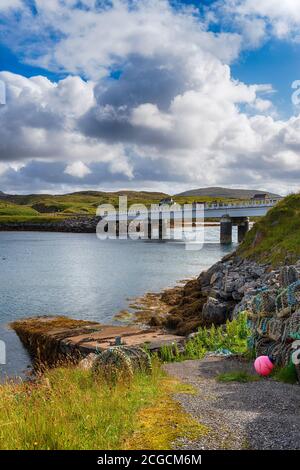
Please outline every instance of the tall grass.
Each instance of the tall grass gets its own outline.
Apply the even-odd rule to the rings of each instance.
[[[295,384],[298,382],[298,378],[295,365],[292,363],[287,364],[289,365],[280,368],[276,367],[273,372],[272,376],[275,380],[280,381],[284,383]]]
[[[270,263],[275,266],[279,265],[288,258],[291,263],[297,260],[300,254],[300,193],[298,194],[292,194],[288,196],[281,201],[267,213],[267,215],[259,220],[248,233],[244,241],[238,248],[238,254],[244,257],[253,259],[259,262],[265,262]]]
[[[160,354],[163,361],[168,362],[185,360],[190,359],[202,359],[207,352],[214,352],[220,350],[226,351],[227,350],[235,354],[242,354],[246,353],[248,348],[247,341],[250,335],[250,330],[247,325],[247,317],[245,313],[241,313],[238,318],[231,321],[227,321],[226,324],[218,327],[213,326],[209,328],[199,328],[198,332],[192,338],[187,341],[183,352],[179,352],[177,345],[166,346],[161,349]]]
[[[131,383],[126,385],[119,383],[115,387],[111,387],[103,382],[94,380],[89,372],[73,368],[60,368],[51,370],[44,375],[41,383],[35,384],[24,383],[20,385],[7,384],[0,387],[0,449],[47,449],[51,450],[62,449],[119,449],[122,445],[122,440],[133,432],[136,426],[135,422],[137,413],[143,408],[154,404],[162,392],[162,374],[158,367],[154,367],[153,374],[149,375],[141,373],[136,375]]]
[[[43,375],[39,381],[34,383],[8,384],[0,386],[0,449],[35,450],[65,450],[72,449],[76,450],[101,449],[106,450],[125,449],[170,449],[173,443],[179,438],[194,440],[207,433],[208,429],[183,410],[179,403],[172,398],[173,393],[194,393],[194,389],[164,374],[158,361],[153,360],[152,374],[137,373],[130,382],[123,383],[119,382],[113,386],[102,380],[95,380],[90,372],[71,367],[52,369]]]

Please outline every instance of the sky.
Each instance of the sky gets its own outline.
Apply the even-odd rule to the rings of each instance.
[[[285,194],[299,190],[300,156],[300,0],[103,0],[0,0],[0,191],[12,193],[62,193],[80,190],[101,190],[136,189],[163,191],[171,194],[198,187],[217,186],[260,189]]]

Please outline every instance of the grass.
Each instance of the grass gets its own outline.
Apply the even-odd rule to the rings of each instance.
[[[38,212],[29,206],[22,206],[15,204],[7,202],[4,202],[0,200],[0,217],[5,216],[15,216],[28,217],[37,216]]]
[[[119,200],[119,196],[124,195],[128,196],[128,204],[142,203],[148,206],[157,203],[167,195],[163,193],[153,192],[142,192],[128,191],[108,192],[85,191],[76,193],[61,195],[7,195],[4,200],[0,201],[0,222],[1,220],[1,215],[14,215],[12,216],[33,215],[40,216],[50,214],[58,214],[62,216],[87,215],[95,215],[98,205],[103,204],[111,204],[118,207]],[[1,211],[1,204],[9,206],[10,211],[6,213]]]
[[[245,354],[248,348],[247,341],[250,335],[250,331],[247,325],[247,315],[243,312],[238,318],[231,321],[227,321],[226,324],[218,327],[213,326],[209,328],[199,328],[199,329],[195,336],[188,340],[186,344],[183,352],[179,351],[177,345],[165,346],[161,348],[160,354],[163,361],[168,362],[180,361],[190,359],[200,359],[204,357],[207,352],[215,352],[221,350],[228,350],[234,354]]]
[[[260,380],[258,376],[250,374],[244,371],[233,371],[225,373],[219,374],[216,378],[217,381],[222,382],[228,383],[229,382],[236,382],[245,383],[252,382]]]
[[[109,450],[131,448],[170,449],[172,440],[186,435],[196,437],[207,430],[185,414],[179,405],[172,400],[170,393],[178,390],[178,384],[167,379],[163,374],[158,364],[154,364],[152,375],[140,373],[135,375],[133,381],[128,384],[118,383],[114,388],[101,381],[95,381],[90,372],[71,367],[48,370],[39,383],[4,384],[0,388],[0,450],[19,449],[23,450],[36,449],[48,450],[69,449],[83,450],[88,449],[98,449]]]
[[[290,364],[284,367],[280,368],[275,368],[274,373],[273,371],[272,377],[276,380],[285,383],[292,384],[296,384],[298,380],[298,379],[295,366],[292,362]]]
[[[174,378],[169,377],[164,379],[164,393],[161,400],[157,400],[153,406],[141,410],[138,414],[138,423],[137,428],[131,436],[124,442],[124,448],[133,450],[162,450],[170,448],[170,444],[183,437],[190,440],[195,440],[201,436],[206,434],[210,431],[207,427],[201,424],[183,411],[179,403],[175,401],[171,398],[171,394],[176,393],[194,394],[195,390],[190,385],[179,383]]]
[[[16,222],[25,222],[27,217],[36,217],[37,222],[43,223],[56,220],[52,216],[66,217],[80,215],[87,215],[94,216],[96,213],[96,208],[101,204],[111,204],[118,208],[119,196],[127,196],[128,200],[128,206],[135,204],[143,204],[148,207],[152,204],[158,204],[161,199],[168,197],[168,195],[162,192],[130,191],[105,192],[97,191],[83,191],[77,193],[61,195],[38,194],[26,195],[5,195],[4,199],[0,199],[0,224],[14,221]],[[176,203],[183,204],[190,204],[196,201],[199,201],[199,197],[193,196],[178,196],[173,198]],[[218,198],[207,196],[202,196],[200,202],[223,202],[236,201],[236,199],[222,198]],[[5,217],[16,217],[13,221]],[[31,222],[35,220],[28,220]]]
[[[244,257],[253,259],[259,262],[264,262],[272,264],[274,266],[280,265],[288,259],[291,264],[300,257],[300,194],[292,194],[281,201],[267,213],[267,215],[259,220],[248,234],[238,250],[238,254]]]

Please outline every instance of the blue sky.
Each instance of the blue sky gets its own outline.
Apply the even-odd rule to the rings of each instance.
[[[293,44],[275,39],[272,39],[258,49],[245,51],[233,65],[232,70],[233,76],[248,84],[257,82],[262,83],[270,83],[276,92],[273,97],[273,101],[276,105],[281,116],[287,117],[295,112],[291,99],[292,91],[291,87],[292,83],[300,77],[300,48],[298,44]]]
[[[291,99],[292,92],[291,88],[291,84],[300,77],[300,44],[271,37],[259,47],[242,51],[238,58],[233,63],[231,69],[233,77],[248,84],[255,83],[271,83],[275,92],[273,100],[277,107],[280,116],[285,117],[289,115],[294,114],[295,110],[292,104]],[[0,71],[8,70],[14,73],[29,77],[36,75],[43,75],[54,81],[58,81],[68,75],[63,70],[59,73],[50,69],[39,67],[26,63],[22,52],[15,52],[5,40],[4,43],[0,43]],[[191,6],[198,8],[203,12],[203,8],[207,8],[219,2],[216,0],[173,0],[174,7],[182,5]],[[214,31],[229,31],[234,32],[236,29],[234,24],[230,24],[227,20],[223,23],[220,17],[219,21],[210,25],[210,29]],[[30,49],[31,41],[30,35],[25,38]],[[34,1],[28,0],[27,3],[33,7]],[[31,42],[34,43],[35,39],[34,37]],[[118,70],[115,76],[119,74]]]
[[[8,71],[28,77],[36,75],[43,75],[47,77],[51,80],[57,81],[67,75],[64,73],[57,73],[47,69],[30,65],[23,61],[20,55],[9,48],[9,45],[4,44],[0,44],[0,71]]]
[[[7,87],[7,105],[0,108],[0,190],[25,192],[32,188],[37,191],[63,191],[68,189],[133,187],[149,189],[180,190],[188,187],[215,185],[255,187],[286,192],[297,187],[299,173],[298,124],[299,108],[291,103],[292,83],[300,78],[300,11],[295,1],[287,0],[283,9],[281,1],[266,0],[260,5],[253,0],[217,0],[213,1],[171,0],[145,0],[83,1],[3,0],[0,4],[0,78]]]
[[[280,41],[276,39],[272,39],[256,49],[244,51],[232,65],[231,69],[233,77],[248,84],[255,83],[270,83],[276,92],[273,99],[281,116],[286,117],[295,112],[291,99],[292,92],[291,85],[294,80],[300,79],[300,45],[284,41]],[[10,49],[8,45],[0,44],[0,71],[8,70],[14,73],[29,77],[36,75],[43,75],[54,81],[64,78],[67,74],[63,72],[59,73],[39,67],[33,66],[23,61],[22,56]],[[189,4],[198,3],[186,0],[183,3]]]

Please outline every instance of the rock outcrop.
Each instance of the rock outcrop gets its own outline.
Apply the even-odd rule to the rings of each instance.
[[[296,265],[274,269],[268,264],[259,264],[254,261],[242,258],[235,253],[228,255],[205,271],[203,271],[197,279],[188,282],[179,292],[177,287],[174,296],[177,302],[173,301],[172,290],[163,293],[161,299],[172,307],[166,320],[166,326],[178,330],[182,333],[189,333],[199,326],[210,326],[214,324],[221,324],[234,317],[241,311],[248,309],[253,298],[263,290],[269,290],[283,288],[299,280],[300,266],[300,259]],[[275,305],[271,305],[271,309],[275,310]]]
[[[0,227],[0,231],[32,231],[55,232],[87,233],[95,233],[97,224],[100,220],[100,217],[86,216],[77,216],[75,217],[61,218],[63,219],[53,217],[53,220],[49,221],[38,221],[38,217],[36,221],[31,220],[27,221],[19,221],[1,222]]]
[[[250,343],[256,350],[257,355],[270,355],[278,365],[286,365],[290,360],[295,340],[300,340],[300,259],[296,264],[275,269],[267,264],[262,265],[247,259],[243,259],[234,252],[214,265],[206,271],[201,273],[197,280],[188,282],[181,292],[181,296],[177,305],[171,309],[165,323],[169,327],[186,334],[196,329],[195,326],[204,326],[219,325],[238,316],[240,312],[247,312],[252,332],[252,337]],[[162,296],[165,301],[173,298],[169,293]],[[178,289],[176,295],[178,300]]]

